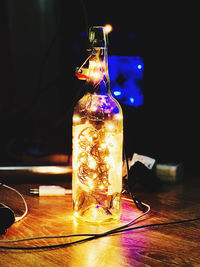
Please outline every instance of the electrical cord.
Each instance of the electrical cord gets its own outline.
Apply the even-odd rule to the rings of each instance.
[[[132,220],[128,223],[121,226],[99,234],[76,234],[57,236],[48,236],[34,237],[22,239],[8,240],[0,240],[0,243],[13,243],[22,242],[41,239],[55,239],[62,238],[83,237],[88,237],[83,239],[82,239],[71,242],[63,243],[54,245],[36,246],[0,246],[0,249],[17,250],[29,250],[50,249],[63,247],[67,247],[76,244],[96,239],[103,237],[110,236],[115,234],[122,233],[127,231],[131,231],[144,228],[150,227],[161,226],[177,224],[190,222],[198,220],[200,220],[200,217],[195,218],[186,220],[175,221],[162,223],[158,223],[150,224],[140,226],[130,227],[133,225],[141,218],[146,215],[150,212],[150,207],[147,203],[140,202],[142,205],[146,207],[146,211]],[[1,185],[18,193],[22,198],[24,202],[26,209],[25,213],[20,217],[17,217],[15,221],[19,221],[20,219],[24,218],[28,211],[27,205],[25,200],[21,194],[15,189],[11,187],[4,184],[1,184]],[[123,198],[124,200],[133,202],[132,201],[132,200],[128,198]]]
[[[25,213],[24,211],[23,215],[15,217],[15,222],[17,222],[21,220],[27,215],[28,211],[28,207],[26,202],[22,194],[17,190],[5,184],[1,183],[0,182],[0,186],[2,186],[17,193],[21,198],[24,204],[25,208]]]
[[[4,243],[4,244],[21,242],[25,242],[33,240],[50,239],[68,238],[77,237],[88,237],[86,238],[70,242],[51,245],[39,246],[8,246],[0,245],[0,249],[15,250],[31,250],[52,249],[66,247],[80,243],[86,242],[92,240],[97,239],[102,237],[111,236],[115,234],[119,234],[128,231],[132,231],[144,228],[155,227],[178,224],[196,221],[200,219],[200,217],[190,219],[175,221],[161,223],[157,223],[131,227],[132,226],[136,223],[140,221],[138,220],[143,217],[149,213],[150,211],[150,206],[144,202],[140,202],[141,205],[146,208],[146,211],[143,210],[143,213],[132,220],[126,224],[123,225],[116,228],[114,228],[105,232],[97,234],[76,234],[56,236],[47,236],[33,237],[21,239],[9,240],[0,240],[0,244]],[[27,203],[26,202],[22,195],[15,189],[11,187],[4,184],[0,183],[3,186],[18,193],[22,198],[25,205],[26,210],[22,216],[16,218],[15,222],[19,221],[20,220],[25,217],[28,211]],[[132,202],[132,200],[128,198],[121,198],[125,200]],[[134,203],[136,203],[134,200],[133,198]]]
[[[101,236],[103,233],[103,235],[107,234],[106,235],[114,233],[117,231],[119,231],[132,225],[142,217],[146,215],[150,212],[150,206],[144,203],[143,204],[147,207],[147,211],[139,216],[132,220],[128,223],[116,228],[110,230],[100,234],[74,234],[70,235],[56,236],[48,236],[34,237],[22,239],[8,240],[0,240],[1,243],[9,243],[18,242],[29,241],[39,239],[45,239],[62,238],[72,237],[83,236]],[[123,198],[124,200],[132,202],[132,200],[127,198]]]
[[[127,186],[125,183],[125,191],[127,190],[130,194],[137,208],[142,211],[145,212],[146,208],[146,207],[139,199],[134,196],[133,192],[132,183],[130,175],[130,171],[129,166],[128,159],[125,152],[125,145],[122,146],[124,146],[123,149],[124,156],[126,165],[127,172],[126,177],[127,177],[126,179],[128,182]],[[126,188],[127,187],[129,188]]]
[[[132,225],[142,217],[146,215],[150,212],[150,206],[144,203],[143,203],[147,208],[146,212],[138,216],[132,220],[128,223],[121,226],[99,234],[74,234],[70,235],[54,236],[49,236],[33,237],[24,239],[8,240],[0,240],[0,243],[12,243],[29,241],[33,240],[44,239],[66,238],[75,237],[86,236],[90,236],[87,238],[67,243],[63,243],[54,245],[36,246],[18,247],[4,246],[0,246],[0,249],[9,249],[24,250],[49,249],[61,247],[68,246],[79,243],[84,242],[102,237],[114,234],[124,230],[126,231],[126,228]],[[122,198],[125,200],[133,202],[131,201],[133,200],[126,198]]]
[[[190,219],[175,221],[160,223],[156,223],[137,226],[132,227],[135,223],[139,222],[139,219],[143,217],[149,213],[151,209],[149,205],[143,202],[142,202],[133,195],[133,189],[130,181],[128,160],[125,154],[125,147],[124,149],[124,155],[126,163],[129,192],[132,198],[132,199],[122,197],[124,200],[132,202],[133,201],[136,206],[139,210],[143,212],[143,213],[124,225],[117,227],[99,234],[96,233],[92,234],[84,233],[86,234],[73,234],[69,235],[51,236],[47,236],[33,237],[21,239],[9,240],[0,240],[0,244],[8,244],[22,242],[26,242],[34,240],[49,239],[69,238],[76,237],[85,237],[87,238],[80,239],[75,241],[57,244],[40,246],[10,246],[0,245],[0,249],[11,250],[35,250],[50,249],[54,249],[64,247],[69,247],[69,246],[89,241],[103,237],[110,236],[128,231],[132,231],[145,228],[164,226],[185,223],[200,220],[200,217]],[[28,211],[27,204],[23,196],[20,192],[13,188],[0,182],[0,185],[17,193],[22,199],[24,203],[25,207],[25,211],[23,215],[15,218],[15,222],[19,221],[27,215]]]
[[[130,227],[140,221],[138,220],[146,215],[150,212],[150,206],[147,204],[137,199],[133,194],[133,189],[130,185],[129,167],[127,158],[124,150],[124,154],[126,162],[128,182],[129,188],[129,192],[132,197],[132,200],[128,198],[121,198],[127,201],[133,201],[138,209],[142,211],[143,213],[132,220],[126,224],[99,234],[95,233],[96,234],[76,234],[56,236],[48,236],[32,237],[23,239],[7,240],[0,240],[0,244],[7,244],[21,242],[27,242],[32,240],[51,239],[67,238],[78,237],[85,237],[87,238],[80,239],[75,241],[57,244],[40,246],[10,246],[0,245],[0,249],[11,250],[35,250],[50,249],[54,249],[64,247],[69,247],[69,246],[89,241],[103,237],[110,236],[128,231],[132,231],[145,228],[165,226],[191,222],[195,221],[200,220],[200,217],[190,219],[175,221],[160,223],[147,224],[145,225]],[[11,187],[4,184],[0,183],[4,187],[14,191],[19,194],[23,201],[26,209],[23,215],[15,218],[15,223],[25,217],[28,211],[27,203],[21,193],[15,189]]]
[[[186,223],[195,221],[200,220],[200,217],[190,219],[175,221],[160,223],[156,223],[138,226],[132,227],[127,227],[133,225],[136,221],[137,220],[143,216],[145,214],[143,214],[133,220],[129,223],[125,225],[103,233],[97,234],[76,234],[72,235],[52,236],[35,237],[31,238],[14,240],[0,240],[0,243],[10,243],[21,242],[39,239],[52,239],[57,238],[55,239],[62,238],[76,237],[85,236],[89,236],[89,237],[71,242],[52,245],[38,246],[14,246],[16,247],[10,246],[1,246],[0,244],[0,249],[17,250],[35,250],[48,249],[52,249],[64,247],[68,247],[72,245],[89,241],[103,237],[110,236],[128,231],[132,231],[145,228],[164,226],[171,225]]]

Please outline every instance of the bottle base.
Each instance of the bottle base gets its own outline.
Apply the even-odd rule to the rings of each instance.
[[[83,213],[77,212],[75,211],[73,215],[73,217],[79,221],[91,223],[107,223],[115,221],[115,222],[120,220],[120,214],[114,215],[108,210],[103,207],[104,206],[96,205],[92,205]]]

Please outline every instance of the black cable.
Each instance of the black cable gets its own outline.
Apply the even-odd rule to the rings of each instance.
[[[65,247],[75,244],[91,240],[101,237],[99,236],[94,236],[87,238],[71,242],[67,243],[58,244],[52,245],[41,246],[27,247],[12,247],[4,246],[0,246],[0,249],[18,250],[33,250],[50,249],[64,247]]]
[[[200,217],[195,218],[186,220],[182,220],[173,222],[159,223],[143,225],[144,226],[129,227],[131,226],[140,221],[138,221],[138,220],[145,215],[149,213],[150,209],[150,206],[144,203],[140,203],[146,207],[146,211],[143,211],[143,214],[140,215],[135,218],[128,223],[121,226],[99,234],[76,234],[57,236],[44,236],[27,238],[23,239],[9,240],[0,240],[0,243],[8,243],[25,242],[33,240],[44,239],[66,238],[78,237],[83,236],[89,236],[88,238],[82,239],[76,241],[54,245],[37,246],[31,247],[24,247],[0,246],[0,248],[4,249],[25,250],[47,249],[57,248],[71,245],[96,239],[101,237],[110,236],[114,234],[121,233],[127,231],[135,230],[148,227],[159,226],[175,224],[182,223],[190,222],[198,220],[200,220]],[[123,198],[126,200],[131,201],[130,199]],[[0,185],[4,185],[1,182]]]
[[[144,205],[143,204],[139,199],[134,196],[133,189],[133,182],[131,180],[129,166],[128,162],[128,158],[126,157],[125,150],[125,146],[124,148],[124,153],[126,164],[127,172],[128,186],[128,190],[135,204],[138,209],[144,212],[146,211],[146,206]]]
[[[195,221],[200,220],[200,217],[196,217],[198,218],[195,218],[184,220],[175,221],[162,223],[156,223],[139,226],[123,229],[116,230],[114,231],[110,231],[100,234],[95,234],[90,237],[84,239],[78,240],[71,242],[59,244],[52,245],[23,247],[24,246],[18,247],[4,246],[0,246],[0,249],[17,250],[33,250],[50,249],[57,248],[66,247],[80,243],[85,242],[103,237],[110,236],[111,236],[114,234],[121,233],[127,231],[132,231],[145,228],[152,227],[156,227],[170,225],[186,223]],[[60,236],[50,237],[44,237],[32,238],[29,240],[33,239],[37,239],[56,238],[65,238],[75,236],[86,236],[91,234],[81,234],[79,235]],[[26,240],[20,240],[23,241],[28,241]]]
[[[171,225],[184,223],[191,222],[195,221],[200,220],[200,217],[197,217],[195,218],[183,220],[175,221],[160,223],[149,224],[140,226],[132,227],[133,228],[124,229],[114,232],[116,233],[120,233],[126,231],[131,231],[144,228],[159,226],[162,226]]]

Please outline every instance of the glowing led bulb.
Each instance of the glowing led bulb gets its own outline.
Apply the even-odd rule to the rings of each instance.
[[[109,165],[111,166],[109,167],[114,167],[114,161],[112,157],[105,157],[105,162]]]
[[[101,68],[102,67],[102,63],[101,62],[97,62],[97,64],[96,64],[98,68]]]
[[[93,181],[91,179],[87,178],[87,183],[91,190],[92,188],[93,190],[94,186]]]
[[[89,136],[87,138],[89,142],[92,142],[92,138],[93,137]]]
[[[96,61],[93,60],[89,62],[89,68],[92,69],[96,66]]]
[[[122,120],[123,118],[124,117],[120,114],[116,114],[114,118],[117,120]]]
[[[73,122],[79,122],[80,121],[80,117],[76,115],[74,115],[73,118]]]
[[[114,128],[112,124],[108,124],[107,127],[111,132]]]
[[[88,164],[89,168],[94,169],[96,168],[96,163],[94,159],[90,159],[89,166]]]
[[[90,150],[90,146],[87,146],[86,149],[87,152],[91,151]]]
[[[102,186],[101,184],[99,187],[100,190],[103,190],[104,188],[103,184]]]
[[[104,27],[104,29],[106,33],[110,33],[111,32],[113,28],[112,25],[108,24],[107,23]]]
[[[74,214],[75,217],[78,217],[78,212],[75,211]]]
[[[98,108],[94,105],[93,104],[90,108],[91,113],[92,112],[95,112],[97,109]]]
[[[90,78],[91,78],[95,81],[97,81],[101,79],[102,77],[102,73],[99,71],[95,71],[90,74]]]
[[[104,149],[108,146],[104,143],[102,143],[101,146],[102,149]]]

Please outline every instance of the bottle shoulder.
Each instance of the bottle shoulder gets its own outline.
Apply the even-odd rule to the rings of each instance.
[[[91,118],[100,119],[106,119],[118,114],[122,115],[122,110],[120,105],[116,99],[110,94],[107,94],[87,93],[78,101],[74,108],[74,113],[78,113],[81,117],[85,117],[86,116]]]
[[[122,112],[121,106],[120,105],[118,101],[110,94],[101,94],[91,93],[87,93],[79,100],[75,106],[74,110],[79,110],[86,109],[92,111],[96,111],[100,110],[105,112],[106,113],[118,113]]]

